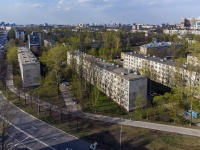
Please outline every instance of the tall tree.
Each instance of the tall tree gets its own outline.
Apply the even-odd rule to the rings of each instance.
[[[16,30],[12,29],[8,31],[8,40],[15,39],[15,31]]]
[[[64,70],[62,65],[66,62],[66,51],[67,51],[66,47],[65,47],[61,45],[57,45],[48,51],[43,53],[41,57],[40,56],[40,60],[48,69],[48,73],[50,76],[51,80],[57,87],[57,93],[59,93],[59,87],[60,79],[63,74]]]

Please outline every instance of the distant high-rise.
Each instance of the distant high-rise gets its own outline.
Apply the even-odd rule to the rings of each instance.
[[[181,24],[180,22],[181,28],[196,29],[200,29],[200,17],[196,18],[181,18]]]

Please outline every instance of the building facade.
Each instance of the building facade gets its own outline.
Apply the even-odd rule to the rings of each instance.
[[[173,52],[169,49],[173,46],[175,47],[183,45],[180,43],[164,42],[158,42],[154,41],[154,42],[140,46],[140,54],[147,55],[153,55],[159,57],[171,56]],[[174,50],[175,52],[175,49]]]
[[[39,48],[41,44],[41,33],[37,32],[33,32],[29,35],[28,36],[28,42],[29,48],[31,51],[38,52]]]
[[[54,40],[48,39],[44,39],[44,46],[48,48],[52,48],[56,43]]]
[[[94,84],[98,85],[98,88],[109,97],[118,104],[124,108],[128,111],[130,111],[134,110],[134,101],[139,94],[141,94],[144,99],[146,99],[147,89],[147,78],[143,76],[139,75],[136,75],[125,69],[110,63],[104,62],[106,61],[86,54],[77,51],[75,52],[70,51],[72,52],[67,52],[67,60],[68,64],[73,65],[74,63],[76,69],[79,74],[80,72],[80,66],[83,74],[84,78],[92,84]]]
[[[25,41],[25,35],[24,31],[19,30],[15,30],[15,38],[18,39],[22,39],[20,40]]]
[[[126,69],[131,69],[139,72],[149,77],[150,79],[154,81],[162,84],[169,87],[173,86],[175,84],[174,79],[174,77],[180,77],[182,82],[184,86],[191,87],[195,87],[191,89],[193,89],[196,97],[199,97],[198,87],[200,84],[200,72],[197,67],[193,65],[189,65],[189,62],[182,63],[178,64],[171,60],[167,60],[166,58],[162,59],[155,57],[142,55],[135,52],[127,52],[122,54],[124,61],[122,66]],[[189,55],[188,59],[190,60],[191,58]]]
[[[188,28],[186,29],[192,29],[197,30],[195,29],[200,29],[200,17],[196,17],[198,18],[181,18],[181,22],[180,25],[182,29]]]
[[[40,64],[37,59],[30,50],[26,47],[18,47],[18,58],[20,69],[23,84],[23,88],[24,87],[36,86],[39,85],[40,75]]]

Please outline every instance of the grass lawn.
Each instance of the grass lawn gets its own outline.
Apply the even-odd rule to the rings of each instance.
[[[101,93],[99,97],[98,104],[98,108],[97,106],[96,113],[98,114],[110,116],[119,117],[124,117],[128,115],[128,111],[127,113],[124,108],[121,107],[106,96],[102,93]],[[89,99],[85,99],[81,104],[82,110],[86,112],[95,113],[95,109],[91,106],[91,103]]]

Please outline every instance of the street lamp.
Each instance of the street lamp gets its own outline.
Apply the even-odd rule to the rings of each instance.
[[[121,117],[121,123],[120,136],[120,150],[121,148],[121,143],[122,131],[122,121],[123,119]]]
[[[38,94],[38,116],[40,113],[40,107],[39,102],[40,104],[39,96],[39,92]]]

